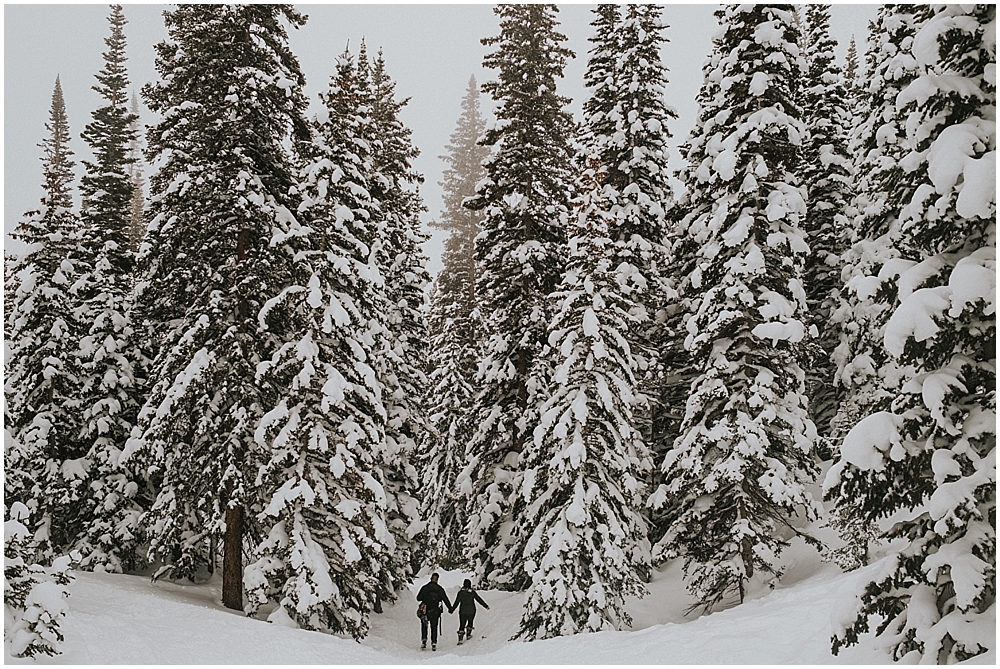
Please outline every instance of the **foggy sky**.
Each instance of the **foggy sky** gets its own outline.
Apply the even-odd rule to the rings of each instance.
[[[439,182],[444,165],[440,159],[460,113],[460,102],[471,74],[482,84],[495,74],[480,67],[486,51],[479,40],[500,31],[491,5],[297,5],[310,18],[304,28],[290,31],[290,43],[307,79],[306,92],[313,106],[334,71],[335,61],[349,43],[353,54],[364,37],[371,55],[382,47],[389,73],[396,81],[398,96],[411,99],[400,118],[413,130],[413,141],[421,152],[415,167],[426,176],[421,191],[429,211],[422,218],[426,222],[437,216],[441,206]],[[41,151],[37,146],[45,136],[54,80],[59,74],[65,97],[78,178],[83,172],[81,161],[91,157],[79,135],[102,100],[91,88],[102,65],[108,31],[108,5],[4,5],[4,217],[4,246],[17,253],[21,247],[8,236],[24,212],[36,207],[42,195]],[[713,15],[716,5],[667,5],[664,11],[667,44],[661,53],[669,70],[666,100],[681,116],[670,128],[675,146],[684,140],[698,113],[694,98],[702,82],[701,68],[718,27]],[[124,5],[131,86],[138,92],[143,84],[157,79],[152,45],[168,37],[161,18],[166,5]],[[583,85],[594,5],[560,5],[561,28],[576,56],[567,67],[558,92],[573,99],[570,109],[578,119],[587,91]],[[868,21],[875,17],[876,5],[835,5],[831,11],[831,32],[840,44],[837,51],[841,64],[851,34],[857,37],[862,52]],[[439,232],[425,247],[431,258],[430,271],[437,272],[443,234]],[[153,124],[153,115],[140,104],[141,124]],[[482,100],[484,112],[492,107],[485,95]]]

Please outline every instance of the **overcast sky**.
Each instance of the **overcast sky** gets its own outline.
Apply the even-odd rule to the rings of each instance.
[[[493,75],[480,67],[485,50],[479,39],[499,33],[491,5],[361,5],[329,4],[297,6],[310,19],[302,29],[291,31],[290,40],[307,79],[306,91],[313,105],[334,71],[335,59],[349,43],[353,53],[363,37],[372,54],[381,47],[400,96],[411,98],[401,118],[413,131],[413,140],[422,153],[415,165],[427,178],[421,190],[428,210],[423,220],[433,220],[440,208],[441,155],[460,113],[460,101],[471,74],[481,83]],[[79,135],[102,100],[90,87],[103,64],[104,39],[108,33],[108,5],[4,5],[4,186],[5,246],[16,252],[20,249],[8,236],[23,212],[36,206],[43,193],[39,143],[44,137],[55,77],[61,75],[78,175],[82,173],[81,160],[90,156]],[[670,70],[666,101],[677,109],[681,117],[671,128],[675,145],[685,138],[698,113],[694,100],[701,83],[701,68],[717,28],[713,5],[667,5],[664,12],[669,42],[663,50],[664,62]],[[167,37],[161,16],[167,5],[124,5],[131,82],[135,90],[156,78],[153,45]],[[559,92],[572,98],[571,110],[578,117],[586,91],[582,82],[591,32],[592,5],[560,5],[561,27],[577,57],[568,64]],[[868,21],[875,16],[877,5],[835,5],[831,12],[831,31],[840,44],[838,50],[841,63],[852,33],[860,43],[866,38]],[[427,245],[432,271],[438,271],[441,233]],[[153,123],[151,112],[141,109],[142,123]]]

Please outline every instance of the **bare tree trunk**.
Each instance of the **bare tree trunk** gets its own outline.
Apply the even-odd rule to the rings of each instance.
[[[227,506],[225,516],[226,527],[223,542],[223,586],[222,601],[226,608],[243,611],[243,559],[242,555],[243,533],[243,507],[232,500],[233,482],[231,478],[227,485]]]

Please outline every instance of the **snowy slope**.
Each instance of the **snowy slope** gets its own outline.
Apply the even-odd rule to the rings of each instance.
[[[790,549],[792,563],[785,583],[742,604],[707,616],[683,615],[690,602],[683,590],[678,564],[657,573],[646,599],[628,602],[636,630],[588,634],[528,643],[508,641],[517,628],[523,594],[486,591],[480,593],[492,608],[477,613],[475,639],[456,647],[457,615],[446,615],[438,652],[419,651],[419,628],[414,597],[405,597],[372,620],[371,633],[363,643],[250,619],[221,607],[219,582],[195,586],[150,582],[148,577],[79,573],[71,586],[70,611],[63,628],[66,639],[61,656],[34,661],[40,664],[215,664],[219,663],[290,664],[732,664],[888,664],[888,658],[877,650],[877,641],[870,638],[834,657],[828,653],[832,614],[855,592],[863,571],[843,575],[832,565],[818,564],[805,547]],[[450,595],[456,593],[464,574],[446,571],[440,581]],[[995,651],[974,660],[978,664],[996,664]],[[29,663],[33,661],[4,657],[6,663]],[[427,579],[421,578],[412,593]]]

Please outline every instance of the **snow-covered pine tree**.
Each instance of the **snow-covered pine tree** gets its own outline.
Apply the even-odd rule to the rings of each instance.
[[[142,358],[129,317],[133,259],[130,240],[133,188],[129,173],[136,118],[128,111],[125,26],[126,22],[121,5],[112,5],[109,21],[111,28],[102,70],[96,75],[98,92],[107,104],[94,112],[82,135],[94,154],[94,162],[84,161],[87,170],[80,183],[83,200],[81,242],[78,252],[82,274],[77,286],[81,303],[81,325],[87,330],[80,343],[82,429],[80,437],[88,451],[86,455],[87,495],[83,503],[87,526],[75,545],[82,557],[81,567],[119,572],[140,566],[138,518],[142,510],[135,499],[142,479],[136,470],[120,462],[121,453],[135,423],[139,402],[134,369]]]
[[[482,223],[482,213],[462,206],[463,200],[474,195],[476,186],[485,174],[482,164],[490,150],[477,143],[486,125],[480,111],[479,92],[475,77],[471,77],[461,105],[461,114],[442,160],[447,164],[441,181],[443,206],[439,220],[431,224],[449,232],[442,254],[442,269],[435,278],[428,317],[430,344],[427,387],[423,396],[429,425],[420,454],[422,517],[425,523],[423,546],[424,564],[438,564],[450,570],[466,563],[463,535],[466,522],[465,503],[456,486],[456,479],[465,462],[465,452],[473,431],[471,411],[480,332],[475,289],[476,273],[474,242]]]
[[[595,150],[583,175],[576,217],[569,225],[569,256],[565,278],[551,298],[556,305],[549,341],[557,362],[552,382],[552,393],[541,408],[542,415],[532,443],[524,451],[523,497],[527,505],[519,519],[529,529],[523,539],[525,570],[531,576],[518,636],[529,640],[629,626],[632,620],[624,608],[624,597],[645,595],[643,579],[649,575],[650,555],[646,524],[639,512],[644,498],[644,481],[652,464],[635,423],[633,410],[637,402],[635,364],[628,340],[628,332],[638,318],[636,304],[620,286],[619,256],[630,242],[610,239],[621,223],[614,218],[628,215],[624,208],[612,209],[618,190],[602,185],[604,173]]]
[[[370,64],[369,73],[372,96],[371,117],[366,136],[371,146],[375,175],[371,181],[371,195],[376,204],[373,254],[385,282],[384,295],[386,302],[382,352],[377,356],[376,374],[383,386],[386,414],[386,459],[381,463],[387,494],[389,528],[395,538],[396,548],[384,575],[387,587],[399,590],[419,567],[414,537],[421,528],[418,496],[419,476],[415,464],[417,445],[424,438],[426,419],[420,399],[426,384],[424,357],[428,346],[424,289],[431,282],[426,267],[428,260],[420,245],[428,238],[421,230],[419,216],[425,209],[417,188],[424,178],[412,167],[412,162],[420,153],[411,140],[412,132],[398,117],[408,100],[395,100],[395,83],[388,74],[381,50]],[[363,43],[358,67],[369,65]]]
[[[996,177],[995,5],[942,5],[918,8],[919,29],[912,42],[912,56],[926,70],[897,95],[898,117],[906,119],[901,178],[889,200],[901,193],[906,196],[898,218],[899,248],[918,259],[898,274],[896,299],[885,305],[889,314],[880,343],[906,375],[889,407],[865,417],[846,435],[839,460],[829,472],[825,487],[836,500],[849,500],[871,525],[893,516],[896,521],[883,537],[903,540],[875,570],[833,638],[833,651],[856,642],[874,616],[894,660],[943,664],[960,662],[995,647],[996,565]]]
[[[143,189],[145,185],[143,169],[142,140],[139,125],[139,104],[137,95],[133,92],[131,100],[130,113],[133,119],[131,126],[132,141],[129,148],[128,157],[128,177],[133,190],[130,205],[129,234],[130,249],[133,254],[137,251],[145,233]]]
[[[898,235],[897,219],[900,209],[914,195],[910,181],[904,178],[900,161],[905,153],[905,118],[896,109],[896,97],[920,74],[920,67],[911,54],[912,43],[917,27],[916,5],[887,5],[880,8],[870,27],[873,42],[866,56],[867,83],[859,87],[855,117],[857,121],[850,142],[850,151],[855,157],[855,195],[851,205],[854,216],[850,246],[843,255],[842,279],[844,287],[840,306],[831,317],[841,334],[834,358],[837,365],[836,380],[843,388],[843,401],[833,424],[834,436],[842,436],[864,415],[884,407],[898,386],[899,376],[880,345],[888,306],[893,303],[895,287],[892,279],[900,270],[895,240]]]
[[[641,364],[644,394],[650,396],[652,413],[637,410],[636,417],[653,446],[662,427],[662,393],[663,369],[653,361],[664,336],[664,317],[657,318],[672,292],[662,281],[667,265],[665,211],[673,197],[668,166],[668,124],[677,118],[676,111],[664,103],[667,71],[659,56],[664,39],[661,7],[654,5],[600,5],[593,12],[598,16],[591,25],[595,28],[585,80],[593,95],[584,103],[584,146],[595,148],[606,171],[604,186],[612,217],[610,235],[616,242],[617,264],[624,288],[633,290],[638,319],[627,334],[632,353]]]
[[[829,5],[809,4],[806,10],[805,56],[808,68],[800,95],[807,136],[802,151],[801,180],[807,187],[807,217],[801,222],[810,248],[803,272],[803,281],[807,296],[808,314],[807,325],[816,327],[816,336],[811,343],[812,353],[805,362],[810,415],[821,438],[829,437],[831,419],[836,413],[839,400],[834,379],[836,368],[830,355],[839,342],[839,334],[830,321],[830,315],[839,305],[841,286],[840,257],[845,249],[850,227],[845,211],[852,195],[852,164],[847,148],[847,134],[852,120],[840,68],[835,62],[835,42],[829,34]]]
[[[73,559],[67,555],[56,558],[49,568],[34,562],[38,547],[25,523],[29,522],[30,511],[22,502],[13,502],[10,507],[4,506],[4,651],[12,657],[34,657],[39,654],[52,656],[61,653],[58,648],[63,639],[60,624],[68,609],[66,603],[69,593],[66,587],[73,577],[70,569]],[[8,449],[7,439],[10,433],[5,429],[5,454],[17,449]]]
[[[359,76],[355,63],[346,52],[340,59],[313,125],[313,141],[302,148],[306,163],[298,188],[302,196],[297,217],[272,239],[278,250],[294,258],[292,281],[264,306],[260,319],[283,343],[273,356],[258,367],[257,378],[268,386],[281,389],[257,428],[256,440],[270,454],[256,481],[267,501],[259,519],[269,530],[245,576],[252,612],[272,598],[281,605],[272,616],[289,616],[303,628],[365,636],[374,601],[394,598],[394,585],[407,577],[404,572],[388,583],[382,573],[398,548],[388,525],[388,502],[383,467],[388,458],[384,388],[376,373],[378,349],[375,335],[383,330],[384,281],[370,245],[378,223],[369,190],[375,174],[371,146],[365,136],[372,112],[370,81]]]
[[[830,317],[841,336],[833,357],[837,366],[835,379],[840,389],[841,403],[831,426],[835,447],[860,419],[875,411],[886,409],[899,388],[903,372],[880,344],[890,308],[896,301],[895,277],[915,260],[903,258],[897,245],[899,211],[913,194],[913,187],[899,165],[907,150],[905,143],[905,117],[897,110],[896,98],[920,74],[920,67],[910,52],[918,23],[915,5],[888,5],[881,7],[869,28],[872,42],[866,57],[865,71],[872,74],[856,88],[855,117],[850,140],[850,153],[855,156],[855,193],[848,212],[852,218],[850,246],[842,256],[842,290],[840,304]],[[878,528],[868,521],[859,505],[842,499],[832,513],[831,524],[846,543],[829,551],[832,558],[846,570],[868,563],[870,544],[877,539]]]
[[[294,183],[293,160],[286,146],[290,137],[308,138],[302,72],[288,45],[286,26],[299,27],[306,19],[287,5],[183,5],[164,14],[169,39],[157,45],[156,65],[163,79],[142,89],[148,107],[162,118],[148,133],[148,157],[160,167],[150,181],[149,227],[139,258],[143,271],[137,286],[137,314],[147,325],[156,350],[148,398],[139,416],[142,435],[129,441],[128,448],[159,481],[159,494],[144,520],[152,554],[177,576],[190,576],[213,559],[208,550],[212,539],[223,532],[223,602],[228,608],[242,609],[242,556],[245,531],[256,542],[254,483],[262,455],[254,451],[254,434],[267,399],[282,390],[258,386],[255,374],[259,363],[270,359],[278,344],[273,334],[260,331],[258,315],[264,302],[290,283],[290,259],[269,244],[276,233],[293,220],[289,190]]]
[[[686,402],[691,393],[691,384],[701,371],[684,345],[688,332],[687,325],[703,292],[700,283],[693,285],[702,240],[698,235],[687,234],[692,224],[711,214],[715,202],[709,185],[713,157],[709,152],[709,140],[715,136],[719,122],[725,122],[727,115],[718,116],[724,100],[720,94],[719,64],[723,55],[718,36],[713,42],[713,49],[703,68],[703,84],[696,98],[699,105],[698,121],[678,151],[685,162],[677,180],[688,187],[677,196],[667,214],[669,222],[665,244],[668,248],[669,262],[663,277],[670,300],[663,308],[663,338],[659,344],[656,374],[663,374],[658,380],[659,389],[654,406],[656,418],[651,446],[656,454],[654,462],[662,464],[665,460],[665,453],[676,442],[685,413]],[[647,502],[654,562],[661,562],[669,551],[661,541],[678,510],[664,503],[667,495],[661,471],[652,476],[655,485]]]
[[[550,371],[541,353],[546,344],[550,316],[547,295],[555,289],[564,267],[563,253],[573,172],[570,139],[574,129],[571,115],[565,110],[568,100],[556,93],[556,82],[572,52],[561,44],[567,39],[557,31],[557,6],[541,5],[498,5],[493,11],[500,19],[500,35],[483,39],[484,45],[496,48],[484,58],[484,67],[497,70],[497,79],[482,85],[498,104],[495,123],[487,127],[482,144],[493,148],[485,164],[486,175],[469,207],[485,213],[482,232],[476,237],[477,297],[483,317],[484,345],[476,381],[479,389],[474,405],[475,434],[468,447],[468,463],[458,481],[468,500],[470,554],[481,578],[502,589],[522,589],[531,583],[520,556],[506,554],[515,534],[521,532],[520,454],[538,422],[540,398],[545,396]]]
[[[805,488],[815,472],[812,450],[817,433],[807,415],[803,372],[799,363],[800,344],[807,336],[801,266],[808,249],[800,224],[806,210],[796,171],[803,129],[795,99],[803,65],[790,6],[727,6],[717,13],[722,27],[706,82],[719,82],[718,107],[711,130],[702,129],[707,151],[705,180],[691,199],[712,201],[711,209],[698,208],[686,231],[700,246],[691,284],[704,292],[688,322],[686,347],[700,368],[678,439],[663,461],[663,502],[675,510],[663,542],[668,555],[684,555],[688,588],[700,604],[708,610],[736,590],[742,599],[746,582],[757,574],[767,579],[781,574],[776,558],[788,542],[793,514],[815,518],[819,508]]]
[[[843,70],[843,85],[850,104],[853,104],[860,74],[859,69],[859,61],[855,36],[852,34],[848,47],[845,59],[845,64]]]
[[[75,288],[78,278],[75,256],[79,241],[79,219],[72,209],[73,162],[71,158],[69,126],[60,80],[57,76],[52,96],[49,121],[45,125],[48,134],[42,142],[43,188],[42,208],[26,213],[11,236],[27,245],[23,255],[12,259],[5,269],[5,334],[11,357],[5,361],[5,394],[9,419],[6,426],[20,446],[6,461],[5,498],[7,505],[20,501],[31,511],[29,524],[44,560],[50,560],[70,546],[85,528],[80,502],[86,482],[84,459],[87,449],[80,444],[80,375],[77,348],[84,331],[77,317]]]

